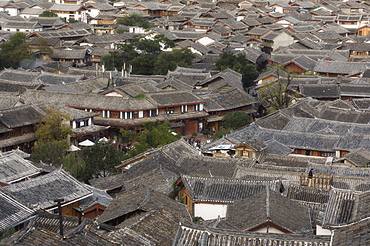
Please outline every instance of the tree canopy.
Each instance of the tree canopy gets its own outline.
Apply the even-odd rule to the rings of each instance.
[[[178,140],[181,137],[171,129],[169,120],[162,123],[160,122],[144,122],[144,129],[138,134],[129,131],[121,130],[122,135],[131,139],[138,143],[134,145],[135,148],[129,152],[129,156],[134,156],[148,149],[153,148],[157,148]]]
[[[95,145],[83,148],[79,151],[73,152],[65,156],[62,160],[63,166],[69,173],[80,181],[87,182],[89,179],[101,177],[106,177],[115,174],[119,171],[115,167],[128,157],[124,152],[118,149],[114,148],[111,142],[102,142],[96,141]]]
[[[275,82],[266,84],[266,85],[258,90],[258,96],[260,103],[266,107],[267,113],[271,113],[278,110],[289,107],[296,96],[296,93],[291,92],[289,88],[292,80],[294,76],[291,72],[287,71],[280,65],[273,65],[271,69],[274,69],[277,76],[277,80]]]
[[[223,122],[218,132],[214,133],[212,137],[213,139],[217,139],[220,138],[225,135],[230,133],[231,131],[241,127],[246,126],[251,123],[250,117],[246,112],[242,111],[234,111],[223,116]]]
[[[0,47],[1,47],[0,52],[0,68],[8,68],[10,67],[17,68],[20,66],[20,62],[28,59],[31,57],[30,53],[26,39],[27,39],[26,35],[20,32],[16,33],[10,37],[10,41],[8,42],[3,43]]]
[[[259,74],[255,67],[252,63],[248,61],[244,53],[238,53],[236,56],[233,52],[229,51],[228,51],[221,53],[219,58],[216,62],[216,66],[220,71],[224,70],[228,68],[233,70],[242,74],[242,80],[244,89],[254,85],[254,81],[258,76]]]
[[[58,166],[60,165],[62,159],[66,154],[69,148],[69,143],[67,139],[68,135],[72,134],[71,126],[64,123],[69,120],[69,116],[63,114],[59,111],[51,108],[47,108],[48,113],[41,122],[36,125],[36,129],[35,134],[36,141],[31,156],[31,160],[36,162],[41,161]]]
[[[121,18],[117,18],[116,23],[128,26],[133,26],[142,27],[145,29],[149,29],[153,27],[154,27],[154,25],[148,22],[144,16],[139,14],[133,13],[129,15],[127,15]]]
[[[243,126],[250,124],[250,117],[246,112],[242,111],[236,111],[229,113],[224,116],[223,119],[224,122],[222,124],[223,127],[232,129],[234,130]]]
[[[118,49],[119,50],[110,52],[108,55],[102,57],[102,64],[104,64],[107,69],[111,70],[116,69],[121,70],[125,63],[127,69],[131,64],[133,74],[147,75],[156,74],[162,74],[167,73],[168,69],[175,69],[177,65],[185,66],[189,66],[194,56],[189,50],[179,50],[168,52],[162,51],[174,46],[174,42],[164,37],[164,35],[157,35],[150,39],[142,38],[139,36],[134,36],[132,42],[129,44],[125,44],[117,45]]]
[[[70,120],[69,116],[64,114],[57,110],[52,108],[47,108],[48,113],[41,122],[36,125],[35,138],[40,142],[59,141],[67,139],[68,135],[72,134],[71,126],[65,122]]]
[[[41,17],[58,17],[58,15],[50,11],[44,11],[38,16]]]
[[[196,57],[189,49],[185,48],[179,50],[178,49],[168,52],[161,52],[154,63],[154,68],[153,73],[156,74],[163,74],[161,75],[167,74],[168,71],[172,71],[178,66],[184,67],[188,67],[192,64],[192,60]]]

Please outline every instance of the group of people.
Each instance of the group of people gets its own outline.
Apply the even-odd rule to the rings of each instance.
[[[190,138],[188,141],[188,143],[192,146],[197,149],[200,149],[201,147],[201,139],[195,138]]]

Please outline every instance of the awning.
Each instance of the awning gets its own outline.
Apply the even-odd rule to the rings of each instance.
[[[71,145],[69,151],[73,151],[71,152],[75,151],[82,150],[74,145]]]
[[[95,145],[95,143],[87,139],[88,140],[85,140],[79,143],[80,146],[91,146]]]

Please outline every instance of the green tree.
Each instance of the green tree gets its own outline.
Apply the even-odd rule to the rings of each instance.
[[[58,17],[58,15],[50,11],[44,11],[38,16],[41,17]]]
[[[238,53],[236,56],[233,52],[229,51],[226,51],[221,54],[219,58],[216,62],[216,66],[220,71],[224,70],[228,68],[233,70],[242,74],[242,80],[244,89],[254,85],[254,81],[258,76],[259,74],[255,67],[252,63],[248,61],[244,53]]]
[[[172,71],[178,66],[184,67],[188,67],[192,64],[192,60],[196,57],[189,49],[185,48],[179,50],[177,49],[170,52],[161,52],[154,63],[154,68],[153,73],[156,74],[167,74],[168,71]]]
[[[234,111],[223,116],[223,121],[221,126],[219,129],[219,131],[214,133],[212,137],[213,139],[217,139],[222,137],[228,134],[232,131],[236,129],[247,125],[250,124],[250,117],[246,112],[242,111]]]
[[[37,162],[41,161],[45,163],[54,165],[55,166],[60,166],[62,160],[67,153],[67,152],[69,148],[69,144],[67,140],[60,141],[56,141],[55,140],[51,141],[45,142],[40,142],[36,141],[35,145],[32,152],[30,159],[35,162]]]
[[[35,136],[38,142],[61,141],[67,139],[68,135],[72,134],[71,126],[65,122],[67,122],[70,120],[69,116],[64,114],[57,110],[52,108],[48,108],[47,111],[48,113],[41,122],[36,125]]]
[[[294,99],[294,98],[299,96],[295,93],[292,93],[289,88],[294,76],[292,73],[286,70],[280,65],[273,65],[271,69],[274,69],[277,76],[277,80],[275,82],[266,84],[265,86],[258,90],[258,98],[261,104],[266,106],[267,113],[271,113],[278,110],[289,107]]]
[[[124,33],[129,32],[128,28],[122,27],[124,26],[120,26],[115,29],[115,33],[120,34]]]
[[[122,151],[113,147],[113,145],[109,142],[106,143],[97,141],[93,146],[83,148],[81,151],[81,155],[83,156],[85,163],[85,169],[88,173],[92,174],[91,178],[105,177],[118,172],[115,166],[119,165],[124,160],[128,158],[126,154]]]
[[[2,44],[1,46],[0,55],[1,66],[2,68],[6,67],[6,68],[10,67],[17,68],[20,66],[20,62],[23,60],[29,59],[31,57],[30,53],[26,39],[27,39],[26,35],[20,32],[16,33],[10,37],[10,41]]]
[[[132,65],[133,69],[132,74],[144,74],[148,75],[153,74],[154,64],[158,56],[162,51],[162,49],[166,49],[174,46],[174,42],[166,38],[162,35],[157,35],[152,39],[144,39],[137,35],[133,37],[131,44],[125,44],[117,45],[118,49],[123,53],[120,62],[120,64],[126,63]],[[108,60],[112,60],[112,58],[106,57],[104,59]],[[108,56],[113,57],[113,53]],[[118,69],[120,67],[115,67]]]
[[[74,152],[71,152],[66,155],[62,157],[61,163],[62,163],[64,169],[67,171],[74,177],[78,180],[84,182],[86,182],[93,177],[95,169],[91,168],[87,168],[86,163],[82,157],[82,155],[79,150]]]
[[[230,133],[231,131],[231,129],[229,128],[225,128],[221,126],[217,132],[216,132],[212,135],[212,139],[217,139],[221,138],[226,135]]]
[[[117,173],[118,171],[115,167],[128,157],[125,153],[117,149],[112,146],[111,142],[96,142],[94,146],[86,147],[82,148],[82,150],[70,153],[62,159],[63,167],[73,176],[77,179],[83,182],[86,182],[91,179],[101,177],[105,177]]]
[[[101,57],[101,62],[105,67],[108,70],[114,70],[115,68],[119,70],[120,70],[123,68],[124,58],[124,53],[120,51],[109,51],[109,54]]]
[[[53,54],[53,50],[48,46],[48,43],[46,39],[44,38],[39,38],[38,41],[40,53],[45,55],[50,56]]]
[[[117,18],[116,23],[128,26],[133,26],[142,27],[145,29],[149,29],[154,27],[154,25],[153,24],[148,22],[144,16],[139,14],[133,13],[134,14],[126,15],[126,16],[121,18]]]
[[[48,114],[36,125],[35,130],[35,135],[36,141],[31,156],[31,160],[37,162],[42,161],[46,163],[55,165],[56,166],[60,166],[62,158],[66,155],[69,148],[69,143],[67,138],[72,132],[70,125],[65,124],[66,121],[69,121],[69,116],[62,113],[56,109],[48,108],[47,110]]]
[[[138,143],[134,145],[135,149],[130,151],[129,154],[130,157],[134,156],[151,148],[157,148],[178,140],[181,137],[171,129],[169,120],[162,123],[160,122],[144,122],[144,129],[138,134],[129,131],[121,130],[121,133],[125,136],[137,142]]]
[[[226,128],[228,128],[234,130],[243,126],[250,124],[250,117],[246,112],[242,111],[236,111],[229,113],[224,116],[222,126]]]

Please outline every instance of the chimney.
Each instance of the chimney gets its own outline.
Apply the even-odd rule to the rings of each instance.
[[[58,203],[58,210],[59,218],[60,230],[60,234],[63,238],[63,220],[62,211],[61,202],[65,201],[63,200],[65,199],[56,199],[53,201]]]

